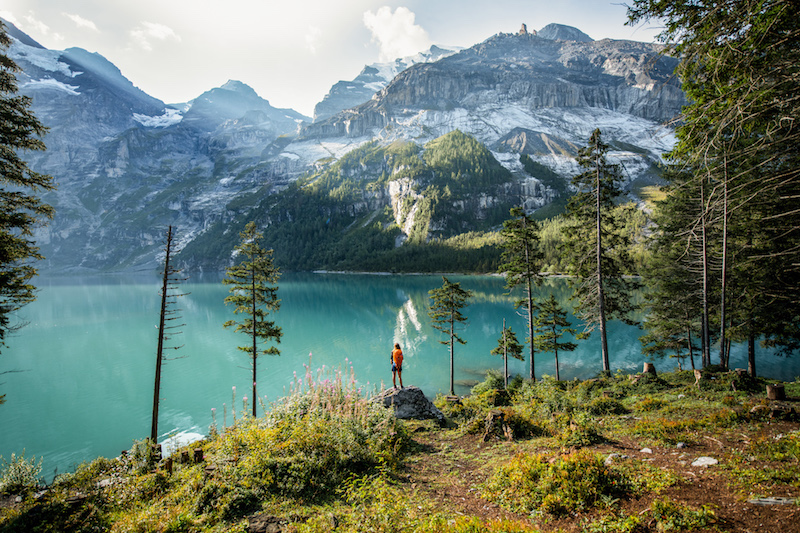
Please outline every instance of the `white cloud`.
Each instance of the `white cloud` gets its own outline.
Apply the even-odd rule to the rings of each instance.
[[[180,42],[181,38],[168,26],[158,23],[144,21],[138,26],[129,32],[135,44],[140,48],[146,51],[153,51],[153,41],[163,41],[170,40]]]
[[[89,29],[95,31],[99,31],[97,27],[93,21],[84,18],[79,15],[75,14],[65,13],[61,13],[70,19],[75,23],[78,28],[82,28]]]
[[[0,17],[14,25],[18,27],[21,26],[19,22],[10,11],[0,11]]]
[[[310,26],[305,36],[306,47],[312,54],[316,54],[317,50],[317,44],[322,34],[321,28],[314,26]]]
[[[384,5],[375,12],[368,11],[363,14],[364,25],[372,32],[372,40],[380,46],[380,61],[390,61],[397,58],[413,55],[430,47],[432,43],[426,31],[420,26],[415,23],[415,14],[406,7],[398,7],[393,13],[390,7]]]
[[[22,24],[14,21],[13,17],[3,17],[5,18],[27,33],[37,33],[48,37],[53,40],[58,41],[63,40],[63,36],[57,33],[52,32],[49,26],[34,16],[33,12],[30,12],[24,16]]]

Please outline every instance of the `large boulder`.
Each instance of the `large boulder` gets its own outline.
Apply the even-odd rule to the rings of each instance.
[[[384,407],[393,407],[395,412],[395,416],[400,419],[435,419],[440,424],[445,424],[445,418],[443,414],[424,394],[417,386],[410,386],[399,389],[388,389],[383,391],[373,398],[373,401],[382,403]]]

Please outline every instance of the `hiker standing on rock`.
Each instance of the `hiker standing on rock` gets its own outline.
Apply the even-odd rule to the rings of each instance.
[[[403,388],[402,375],[402,371],[403,353],[400,347],[399,343],[395,343],[394,348],[391,354],[392,369],[393,381],[393,385],[396,390],[397,387],[396,378],[399,377],[401,390]]]

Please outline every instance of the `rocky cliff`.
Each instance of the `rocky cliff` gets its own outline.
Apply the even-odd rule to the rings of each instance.
[[[221,267],[228,262],[238,226],[248,219],[259,219],[264,227],[286,222],[275,245],[290,246],[294,263],[308,269],[319,265],[303,261],[303,230],[319,235],[337,226],[345,246],[391,242],[393,246],[495,226],[508,205],[520,203],[533,212],[566,193],[566,181],[577,170],[573,156],[598,126],[613,150],[610,158],[623,165],[629,186],[654,180],[660,158],[675,143],[671,130],[663,124],[677,115],[685,99],[672,73],[676,61],[660,55],[656,45],[624,41],[594,41],[577,29],[553,24],[540,30],[498,35],[463,51],[434,48],[418,57],[366,67],[354,81],[337,83],[315,110],[315,121],[292,110],[274,108],[245,84],[233,80],[182,105],[168,105],[142,92],[104,57],[80,49],[48,50],[8,24],[14,41],[7,54],[24,70],[18,77],[20,92],[32,98],[34,112],[50,130],[45,139],[47,152],[30,154],[33,169],[53,175],[60,188],[45,199],[57,208],[56,219],[36,236],[46,258],[42,269],[67,270],[152,269],[158,265],[165,226],[174,225],[189,268]],[[429,144],[457,130],[491,150],[481,163],[464,164],[446,185],[436,166],[422,160]],[[404,158],[418,158],[420,167],[395,167],[396,152],[380,152],[378,167],[362,161],[344,171],[334,165],[353,151],[369,145],[382,150],[398,142]],[[508,175],[489,185],[471,182],[498,164]],[[301,204],[313,219],[302,229],[295,210]],[[341,257],[342,250],[330,249],[329,257]],[[530,156],[532,164],[523,165],[520,155]]]

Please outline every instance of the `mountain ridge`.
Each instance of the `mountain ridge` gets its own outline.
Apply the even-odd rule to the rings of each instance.
[[[205,256],[195,253],[187,268],[220,268],[229,261],[236,228],[246,218],[258,218],[265,229],[285,216],[272,212],[304,175],[310,183],[352,150],[375,142],[374,157],[395,158],[392,152],[375,152],[396,142],[413,144],[401,151],[412,160],[425,153],[427,144],[457,130],[490,149],[491,157],[508,171],[511,180],[471,194],[467,185],[455,198],[425,196],[434,176],[429,169],[417,176],[394,171],[381,178],[370,171],[389,168],[386,164],[347,167],[349,175],[327,181],[347,180],[364,190],[331,205],[336,190],[318,191],[317,203],[301,200],[324,227],[327,212],[345,213],[349,220],[341,229],[344,236],[381,219],[401,229],[391,240],[399,248],[409,239],[425,244],[443,229],[469,231],[498,216],[496,210],[510,201],[510,192],[530,211],[546,206],[567,188],[546,186],[555,174],[565,181],[576,168],[572,155],[595,127],[601,127],[615,150],[611,157],[625,165],[629,188],[657,179],[660,156],[673,145],[674,135],[660,123],[678,111],[684,96],[671,76],[671,59],[660,56],[658,46],[628,41],[586,41],[579,30],[556,25],[540,34],[581,38],[552,40],[533,33],[499,34],[464,50],[431,49],[427,57],[390,64],[401,70],[366,101],[316,121],[290,109],[276,109],[243,82],[231,80],[184,104],[166,104],[141,92],[101,55],[74,48],[61,52],[43,49],[14,38],[9,55],[21,65],[20,91],[32,98],[34,111],[51,131],[45,139],[49,151],[32,156],[32,167],[56,176],[60,189],[45,198],[57,208],[56,219],[36,236],[47,259],[42,268],[60,271],[156,268],[159,260],[161,235],[168,224],[179,228],[179,246],[212,251]],[[345,83],[328,94],[356,88],[377,88],[386,81],[366,66],[359,84]],[[397,210],[404,205],[425,211],[426,230]],[[522,164],[521,155],[531,156],[534,166]],[[396,212],[387,220],[380,214],[385,208]],[[364,234],[364,241],[384,239]],[[302,264],[306,270],[326,265]]]

